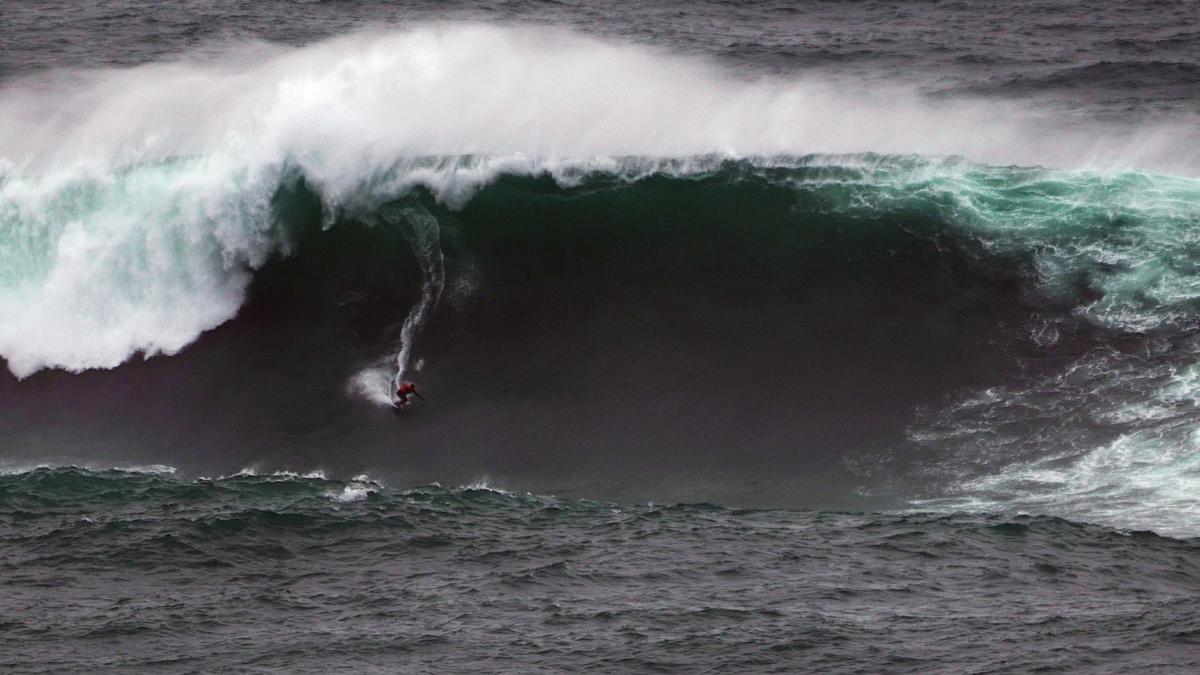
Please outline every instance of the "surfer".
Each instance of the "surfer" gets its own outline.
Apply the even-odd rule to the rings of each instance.
[[[395,406],[402,409],[410,403],[409,396],[414,395],[422,400],[426,400],[416,389],[415,384],[408,382],[402,382],[395,393]]]

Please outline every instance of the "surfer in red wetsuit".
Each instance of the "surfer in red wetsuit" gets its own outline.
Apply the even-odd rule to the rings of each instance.
[[[424,397],[416,390],[415,384],[408,382],[402,382],[398,388],[395,395],[396,403],[397,407],[403,408],[409,404],[409,396],[414,395],[424,401]]]

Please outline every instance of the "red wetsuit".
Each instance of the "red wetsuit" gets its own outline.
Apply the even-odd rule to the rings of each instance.
[[[410,395],[418,395],[414,384],[406,382],[400,385],[396,392],[396,398],[399,405],[404,406],[408,404]]]

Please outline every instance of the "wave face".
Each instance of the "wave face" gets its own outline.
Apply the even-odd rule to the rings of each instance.
[[[268,263],[255,281],[248,314],[227,340],[284,367],[306,369],[312,380],[240,385],[265,421],[242,425],[223,442],[204,431],[204,442],[258,447],[283,427],[313,443],[314,430],[295,427],[297,414],[324,421],[315,442],[385,447],[395,420],[362,419],[341,389],[386,404],[393,371],[432,362],[418,379],[439,389],[439,409],[427,423],[405,428],[406,476],[434,478],[458,460],[478,469],[458,448],[493,456],[485,470],[507,476],[546,470],[534,484],[558,484],[587,461],[589,479],[605,484],[614,467],[645,462],[704,486],[726,472],[736,504],[825,503],[841,492],[872,500],[918,499],[923,508],[1028,509],[1177,534],[1193,534],[1189,489],[1197,297],[1195,225],[1200,219],[1200,182],[1144,172],[1104,173],[981,165],[961,159],[848,155],[729,160],[711,156],[674,160],[626,158],[539,173],[497,168],[492,158],[424,159],[380,175],[388,185],[423,171],[478,180],[471,199],[457,202],[424,185],[409,186],[370,209],[332,210],[307,175],[292,170],[266,201],[268,230],[294,254]],[[152,375],[169,390],[236,387],[209,374],[214,358],[200,354],[179,364],[189,375]],[[481,437],[478,416],[527,421]],[[347,470],[379,465],[378,450],[344,466],[326,458],[313,464]],[[215,368],[260,369],[254,358],[225,355]],[[193,428],[170,429],[165,445],[194,445]],[[241,420],[240,402],[223,411],[199,400],[219,417]],[[241,465],[257,457],[234,454],[224,460]],[[801,482],[765,477],[783,470]],[[694,475],[698,459],[712,467]],[[458,459],[432,460],[435,451]]]
[[[346,481],[284,472],[191,480],[160,466],[155,472],[45,467],[0,475],[0,562],[8,578],[30,591],[4,594],[5,668],[20,669],[36,664],[73,671],[103,665],[117,670],[186,666],[207,671],[245,666],[294,672],[327,668],[390,669],[402,658],[407,667],[464,670],[485,662],[558,670],[690,669],[714,664],[752,670],[765,662],[803,671],[850,664],[861,669],[975,667],[1033,669],[1058,663],[1070,643],[1073,663],[1135,664],[1166,655],[1183,668],[1199,665],[1189,645],[1200,625],[1193,598],[1200,579],[1197,543],[1040,517],[824,514],[778,511],[737,511],[704,504],[626,506],[507,492],[486,486],[389,488],[365,476]],[[1099,622],[1107,632],[1138,635],[1138,640],[1077,646],[1074,636]],[[978,646],[1021,642],[1018,656]],[[113,651],[111,644],[133,639],[152,648]],[[584,634],[593,646],[561,649]],[[871,613],[873,622],[846,620]]]
[[[1146,69],[1185,86],[1192,70],[1141,65],[1049,66],[1033,78],[953,83],[929,96],[931,82],[873,81],[861,92],[827,72],[739,74],[718,58],[682,56],[560,29],[459,24],[370,31],[297,47],[248,42],[122,69],[56,70],[5,80],[0,90],[0,355],[20,382],[2,382],[13,460],[144,459],[221,472],[251,463],[355,471],[383,466],[409,483],[486,473],[613,498],[713,496],[752,505],[1028,510],[1171,534],[1195,535],[1195,448],[1200,140],[1193,117],[1169,106],[1139,123],[1001,96],[1013,90],[1042,92],[1099,76],[1112,87]],[[419,379],[439,400],[398,423],[383,409],[399,379]],[[62,421],[32,429],[26,419]]]

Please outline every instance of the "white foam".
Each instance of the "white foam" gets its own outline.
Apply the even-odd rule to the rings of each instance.
[[[345,503],[366,500],[375,490],[365,485],[356,483],[344,486],[340,492],[326,494],[335,501]]]
[[[89,464],[40,462],[35,464],[6,464],[0,465],[0,475],[18,475],[46,469],[77,469],[92,472],[98,472],[111,471],[135,474],[168,475],[174,475],[178,473],[178,468],[163,464],[139,465],[115,465],[109,466]]]
[[[1019,504],[1022,508],[1131,529],[1146,529],[1169,535],[1194,536],[1200,533],[1200,506],[1195,497],[1200,487],[1200,449],[1196,444],[1196,433],[1183,443],[1164,437],[1158,429],[1124,434],[1112,442],[1067,461],[1055,458],[1008,467],[999,473],[967,482],[961,488],[976,495],[1005,495],[1001,501],[978,496],[957,505],[975,510],[1004,510]]]
[[[322,470],[315,470],[302,473],[294,471],[284,470],[278,470],[264,473],[258,467],[244,467],[232,475],[225,476],[221,476],[216,480],[223,480],[231,478],[246,477],[256,477],[263,478],[274,481],[284,481],[300,479],[313,480],[328,480],[327,474]]]
[[[325,493],[326,497],[336,502],[347,503],[365,500],[371,495],[379,492],[384,487],[381,483],[371,478],[366,474],[361,474],[354,477],[339,491],[329,491]]]
[[[394,374],[390,363],[381,363],[365,369],[355,374],[350,380],[347,386],[347,392],[382,407],[392,407],[394,403],[392,397],[392,383]]]
[[[549,172],[567,183],[589,169],[618,167],[628,156],[652,160],[864,152],[964,156],[983,162],[1110,168],[1139,167],[1195,176],[1200,159],[1197,127],[1189,119],[1136,130],[1058,122],[1035,110],[995,101],[926,101],[909,89],[852,93],[805,77],[738,79],[712,63],[548,29],[456,25],[352,36],[299,48],[247,44],[203,61],[184,61],[117,70],[58,72],[9,83],[0,88],[0,353],[18,377],[49,367],[73,370],[114,367],[134,355],[173,354],[238,311],[253,270],[288,243],[270,220],[271,196],[289,169],[300,170],[333,213],[364,212],[420,183],[453,207],[501,172]]]
[[[516,493],[491,485],[487,478],[479,478],[466,485],[459,488],[464,491],[484,491],[499,494],[510,497],[516,496]]]
[[[1200,536],[1200,504],[1195,497],[1200,488],[1200,430],[1196,429],[1195,414],[1200,405],[1200,365],[1157,363],[1118,352],[1099,352],[1083,356],[1066,371],[1029,384],[1025,389],[994,388],[938,412],[933,424],[909,434],[913,442],[950,452],[936,470],[952,470],[949,496],[915,502],[922,508],[979,511],[1027,511],[1100,523],[1128,530],[1150,530],[1173,536]],[[1174,346],[1184,357],[1187,344]],[[990,467],[979,473],[980,464]]]

